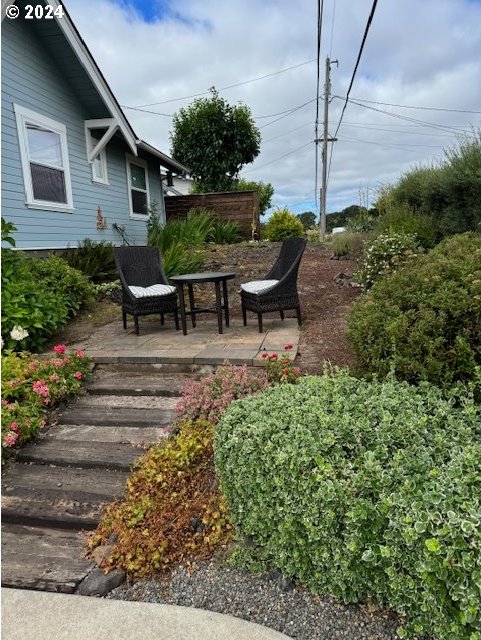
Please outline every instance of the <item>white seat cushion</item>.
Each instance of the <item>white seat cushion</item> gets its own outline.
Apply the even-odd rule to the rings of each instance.
[[[133,286],[129,286],[129,289],[135,298],[156,297],[161,296],[170,295],[176,292],[176,287],[170,285],[158,284],[147,287]]]
[[[279,282],[278,280],[261,280],[259,281],[251,281],[240,285],[242,290],[248,293],[258,294],[270,288]]]

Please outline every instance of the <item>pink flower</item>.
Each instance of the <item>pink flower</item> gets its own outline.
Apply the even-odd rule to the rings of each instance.
[[[15,443],[18,437],[18,434],[14,433],[8,433],[5,437],[4,439],[4,443],[8,446],[13,446]]]
[[[74,373],[74,377],[78,380],[81,380],[83,378],[83,374],[79,371],[77,371]]]
[[[51,382],[58,382],[59,378],[60,377],[56,374],[51,374],[49,378]]]
[[[269,355],[265,352],[263,352],[261,356],[263,358],[267,358],[268,356]]]
[[[75,356],[79,357],[80,358],[84,358],[85,356],[85,350],[79,349],[75,349],[74,352]]]
[[[46,384],[45,380],[41,379],[41,380],[36,381],[32,384],[32,388],[34,392],[45,398],[47,398],[50,394],[48,387]]]
[[[276,353],[269,355],[269,360],[271,360],[272,361],[277,359],[277,357],[278,357]]]
[[[19,427],[18,423],[14,422],[12,422],[9,426],[9,428],[10,430],[15,432],[18,431]]]
[[[64,365],[70,363],[70,358],[68,357],[64,357],[62,361],[62,362]]]
[[[66,346],[64,345],[59,344],[54,346],[54,351],[59,355],[64,354],[66,351]]]
[[[296,375],[301,375],[301,369],[299,368],[297,368],[293,370],[293,373]]]
[[[294,346],[290,343],[289,343],[285,345],[284,349],[287,350],[291,350],[293,347]]]

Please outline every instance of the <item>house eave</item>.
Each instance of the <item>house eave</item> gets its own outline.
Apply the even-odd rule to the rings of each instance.
[[[176,174],[181,175],[185,175],[190,173],[189,169],[180,163],[171,158],[154,147],[146,142],[141,140],[137,140],[136,143],[139,149],[149,153],[159,159],[161,165],[170,171]]]

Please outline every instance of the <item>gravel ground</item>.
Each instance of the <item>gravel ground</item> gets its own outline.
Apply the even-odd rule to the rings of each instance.
[[[399,623],[391,614],[369,612],[368,608],[341,604],[329,598],[311,595],[287,582],[275,571],[256,576],[210,561],[198,566],[196,572],[188,572],[183,568],[177,569],[166,581],[142,580],[130,585],[123,585],[109,594],[107,598],[196,607],[234,616],[269,627],[299,640],[392,640],[396,638],[395,630]]]

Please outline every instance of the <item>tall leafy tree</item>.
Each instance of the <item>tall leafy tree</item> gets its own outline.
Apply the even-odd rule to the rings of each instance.
[[[260,151],[260,132],[256,127],[250,109],[245,105],[230,106],[212,87],[210,98],[198,98],[189,106],[178,111],[173,117],[173,130],[170,135],[172,157],[189,168],[192,176],[197,184],[197,191],[205,192],[212,191],[222,191],[232,189],[242,167],[253,161]]]
[[[244,191],[254,190],[258,192],[259,202],[259,211],[260,215],[263,215],[267,209],[271,208],[271,200],[274,193],[274,189],[271,183],[265,183],[261,181],[257,182],[253,181],[247,181],[241,178],[234,183],[235,190]]]

